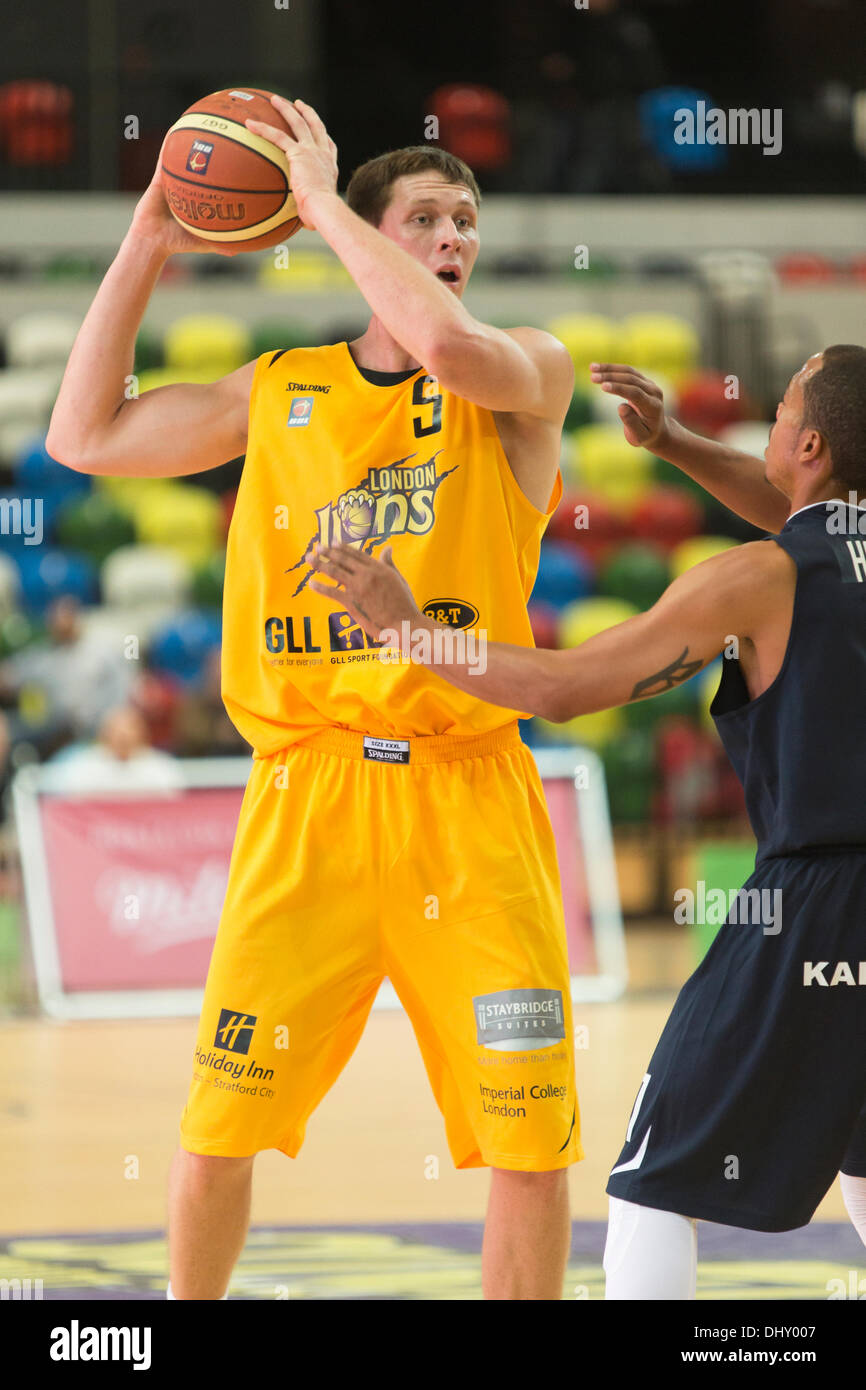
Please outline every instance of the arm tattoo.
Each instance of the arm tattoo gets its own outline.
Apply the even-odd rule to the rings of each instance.
[[[684,661],[689,649],[687,645],[681,654],[658,672],[636,683],[629,699],[634,700],[645,695],[655,695],[671,690],[676,685],[688,679],[702,667],[702,660]]]

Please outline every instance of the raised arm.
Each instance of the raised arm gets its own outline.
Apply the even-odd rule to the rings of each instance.
[[[685,472],[732,511],[765,531],[779,533],[790,513],[790,502],[765,478],[763,460],[693,433],[665,414],[662,389],[630,365],[602,363],[591,365],[591,380],[606,392],[624,397],[619,409],[626,440],[636,446],[642,446]]]
[[[253,361],[212,384],[170,384],[127,398],[128,377],[132,376],[136,335],[150,297],[168,256],[180,252],[213,252],[216,248],[182,229],[170,214],[159,181],[159,160],[153,179],[137,205],[132,224],[89,309],[76,338],[51,417],[46,446],[51,456],[70,468],[84,473],[152,477],[180,476],[211,469],[245,453],[249,397],[254,365]],[[234,247],[216,253],[235,254]]]
[[[330,137],[315,109],[301,100],[291,102],[274,94],[272,103],[291,129],[291,136],[265,122],[247,120],[248,127],[281,147],[292,165],[292,190],[305,225],[315,228],[347,268],[370,308],[389,334],[447,389],[489,410],[525,413],[554,423],[560,429],[573,391],[573,367],[566,347],[551,335],[534,328],[503,330],[475,319],[430,268],[352,210],[339,195],[324,165]],[[460,210],[468,225],[463,235],[475,240],[476,210],[473,205]]]

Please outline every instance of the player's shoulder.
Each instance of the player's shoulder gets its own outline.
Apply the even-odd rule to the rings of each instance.
[[[749,572],[769,579],[789,575],[796,566],[795,562],[783,546],[775,543],[775,536],[771,534],[765,537],[744,543],[733,548],[733,553],[739,554],[740,562]]]
[[[547,331],[534,326],[518,326],[501,330],[520,345],[527,352],[534,357],[543,358],[546,363],[559,362],[565,370],[570,366],[573,373],[573,365],[570,353],[564,344],[554,335]]]
[[[738,589],[759,599],[778,587],[787,588],[796,576],[796,565],[785,550],[770,536],[736,545],[719,553],[706,563],[711,570],[714,583],[730,593]]]
[[[545,330],[532,326],[513,327],[501,330],[514,341],[534,363],[544,384],[547,406],[546,419],[560,429],[574,391],[574,365],[569,351],[559,339]]]
[[[313,347],[299,349],[295,346],[291,348],[271,348],[255,357],[222,379],[228,391],[235,396],[249,400],[254,380],[258,373],[259,381],[272,380],[281,380],[287,371],[291,374],[297,363],[299,353],[316,353],[317,349]]]
[[[249,397],[253,379],[260,358],[254,358],[233,371],[218,379],[214,384],[219,390],[221,394],[237,399]]]

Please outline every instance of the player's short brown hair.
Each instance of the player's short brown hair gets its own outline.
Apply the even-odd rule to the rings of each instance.
[[[481,193],[472,170],[460,158],[437,146],[423,145],[406,147],[381,154],[367,161],[353,172],[346,191],[346,203],[355,213],[377,228],[390,202],[393,183],[400,177],[430,170],[437,170],[450,182],[465,185],[471,193],[478,210],[481,200]]]
[[[820,432],[827,442],[832,462],[833,475],[844,488],[866,497],[866,347],[855,345],[834,345],[824,349],[822,367],[805,382],[803,390],[802,428],[812,428]]]

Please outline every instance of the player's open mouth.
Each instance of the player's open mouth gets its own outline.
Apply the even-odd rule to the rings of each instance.
[[[459,273],[453,270],[443,270],[438,272],[437,273],[437,277],[447,283],[455,283],[459,282],[460,277]]]

